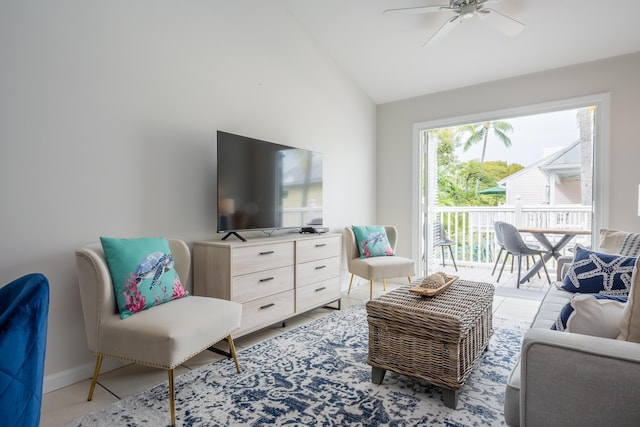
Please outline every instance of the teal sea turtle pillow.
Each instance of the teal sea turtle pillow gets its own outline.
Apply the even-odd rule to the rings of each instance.
[[[352,226],[361,258],[365,258],[383,256],[394,256],[395,254],[388,239],[384,226]]]
[[[182,284],[174,267],[174,259],[166,238],[142,238],[126,239],[102,237],[100,238],[112,279],[115,294],[121,318],[124,319],[137,312],[172,300],[184,297],[188,295]]]

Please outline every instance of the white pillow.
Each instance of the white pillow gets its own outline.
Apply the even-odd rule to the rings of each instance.
[[[640,253],[640,233],[634,233],[622,231],[606,229],[600,229],[600,242],[598,251],[611,254],[618,254],[626,256],[638,256]]]
[[[566,331],[569,332],[606,338],[616,339],[620,332],[620,327],[624,309],[626,304],[622,302],[610,299],[598,299],[592,294],[576,294],[571,300],[571,306],[575,309],[567,320]]]

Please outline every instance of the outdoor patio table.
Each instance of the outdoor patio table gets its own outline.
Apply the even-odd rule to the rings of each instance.
[[[527,272],[521,279],[520,284],[522,284],[527,281],[542,268],[542,262],[546,262],[553,256],[556,260],[562,255],[561,250],[574,238],[578,235],[591,235],[591,230],[561,229],[545,229],[523,228],[518,228],[518,231],[532,234],[537,241],[539,241],[545,251],[542,256],[543,261],[537,261]],[[547,235],[563,235],[557,242],[553,243],[547,238]]]

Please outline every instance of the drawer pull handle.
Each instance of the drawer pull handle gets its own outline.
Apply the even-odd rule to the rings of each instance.
[[[270,281],[274,279],[274,277],[268,277],[266,278],[260,279],[259,282],[262,282],[260,283]]]
[[[326,244],[322,243],[324,244],[316,244],[315,247],[317,247],[317,248],[326,246]]]
[[[275,303],[271,303],[260,307],[260,309],[265,309],[271,307],[275,305]]]
[[[275,252],[273,251],[263,251],[265,252],[260,252],[259,255],[265,255],[272,254]]]
[[[324,290],[327,288],[325,287],[320,287],[322,288],[318,288],[314,291],[316,292],[319,292]]]
[[[319,265],[321,266],[316,266],[315,269],[318,270],[326,268],[326,265]]]

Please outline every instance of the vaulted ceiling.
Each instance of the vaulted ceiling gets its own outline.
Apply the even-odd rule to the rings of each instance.
[[[441,91],[640,51],[640,0],[501,0],[486,5],[525,24],[526,28],[516,36],[507,36],[483,20],[474,18],[462,22],[435,44],[423,45],[453,13],[449,11],[421,14],[383,15],[384,10],[389,9],[448,4],[449,0],[280,0],[318,46],[339,64],[376,104],[388,102]]]

